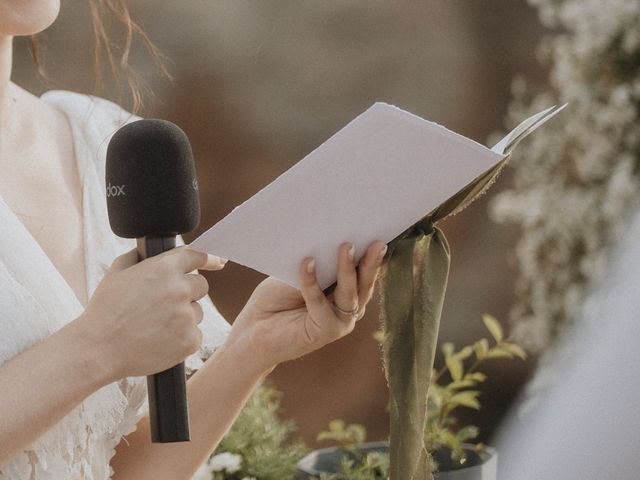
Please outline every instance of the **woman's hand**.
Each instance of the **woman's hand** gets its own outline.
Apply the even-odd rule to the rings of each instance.
[[[129,376],[146,375],[164,370],[182,361],[189,355],[197,351],[201,344],[202,333],[198,326],[203,317],[203,310],[197,301],[208,293],[209,285],[205,277],[198,273],[196,269],[219,270],[224,267],[223,259],[181,246],[138,262],[138,253],[135,248],[117,257],[94,292],[83,314],[77,319],[91,335],[97,354],[101,354],[106,364],[112,366],[113,379]]]
[[[313,267],[313,259],[307,257],[300,263],[299,274],[300,290],[269,276],[258,285],[233,324],[228,343],[246,342],[251,356],[266,373],[279,363],[302,356],[350,333],[359,319],[363,317],[366,307],[372,296],[386,247],[383,241],[376,241],[369,245],[356,270],[355,260],[348,255],[350,243],[342,244],[338,251],[337,287],[328,295],[324,294],[317,281]],[[332,302],[341,309],[346,311],[357,310],[353,315],[343,313],[333,307]],[[307,269],[311,263],[312,272]]]

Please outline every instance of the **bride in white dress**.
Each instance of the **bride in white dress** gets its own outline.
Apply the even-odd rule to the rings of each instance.
[[[104,191],[105,148],[111,135],[122,125],[138,118],[108,100],[58,89],[37,97],[10,81],[13,37],[38,33],[49,26],[59,14],[59,0],[0,0],[0,261],[0,479],[25,480],[188,479],[209,456],[233,422],[256,384],[279,363],[298,357],[350,333],[372,296],[385,248],[384,241],[373,242],[360,258],[358,271],[347,241],[337,250],[338,284],[333,293],[326,297],[316,281],[311,258],[300,259],[300,291],[270,277],[260,283],[230,328],[207,295],[209,285],[197,269],[220,270],[224,260],[186,248],[180,236],[176,249],[136,264],[135,240],[116,237],[109,228]],[[156,444],[150,443],[146,399],[146,375],[165,369],[186,360],[191,428],[191,442]],[[344,310],[358,309],[356,315],[337,314],[332,302]]]

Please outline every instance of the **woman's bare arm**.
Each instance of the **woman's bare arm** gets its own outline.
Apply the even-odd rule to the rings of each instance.
[[[23,448],[29,445],[58,422],[85,398],[103,386],[115,380],[103,354],[95,347],[101,343],[92,336],[92,332],[81,316],[53,334],[27,350],[22,352],[0,366],[0,468]]]
[[[197,469],[209,456],[229,429],[257,384],[272,368],[266,369],[255,362],[247,349],[241,346],[239,342],[229,342],[217,350],[187,382],[189,408],[191,441],[163,444],[150,442],[149,419],[146,415],[138,422],[137,429],[120,442],[110,465],[114,470],[113,480],[122,480],[148,478],[159,480],[178,480],[191,478]]]

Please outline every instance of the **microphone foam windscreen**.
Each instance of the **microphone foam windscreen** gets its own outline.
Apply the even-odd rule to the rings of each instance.
[[[185,133],[176,125],[168,121],[159,119],[142,119],[125,125],[113,135],[107,149],[105,171],[107,206],[110,226],[116,235],[126,238],[137,238],[145,236],[171,236],[192,231],[200,222],[200,210],[197,179],[191,146]]]

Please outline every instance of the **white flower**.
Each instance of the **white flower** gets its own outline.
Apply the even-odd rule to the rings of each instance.
[[[215,455],[211,458],[208,463],[209,467],[213,472],[224,471],[231,473],[237,472],[241,467],[242,459],[241,455],[226,452]]]

